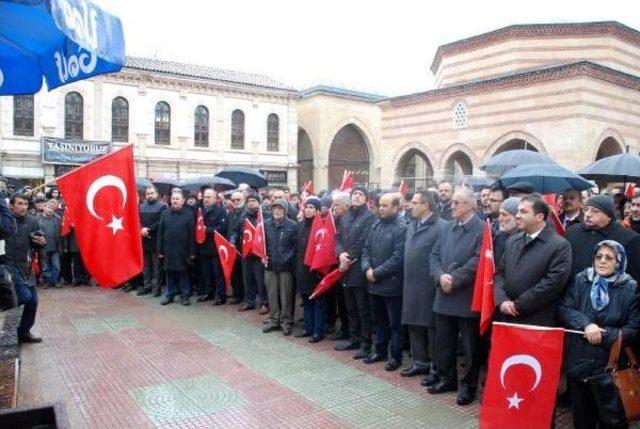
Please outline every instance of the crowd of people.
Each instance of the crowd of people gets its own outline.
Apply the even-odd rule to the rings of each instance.
[[[597,407],[587,379],[606,368],[610,347],[620,333],[623,343],[638,348],[640,341],[640,192],[631,198],[603,193],[590,196],[571,189],[553,199],[534,193],[530,184],[523,182],[506,188],[486,187],[477,192],[467,186],[441,182],[436,187],[408,193],[374,191],[356,185],[350,192],[326,191],[313,195],[292,194],[288,188],[255,191],[244,185],[224,195],[206,187],[198,197],[173,188],[165,203],[154,186],[145,189],[140,206],[141,235],[144,257],[144,271],[121,289],[161,297],[161,305],[170,305],[178,296],[182,305],[190,305],[192,295],[200,302],[212,301],[213,305],[237,305],[237,311],[256,311],[265,316],[262,331],[304,338],[313,343],[328,339],[336,341],[336,351],[349,352],[366,364],[383,363],[387,372],[400,369],[406,348],[410,351],[411,364],[399,373],[404,377],[418,377],[431,395],[457,391],[457,405],[464,406],[476,400],[481,368],[486,362],[489,340],[479,334],[479,314],[470,309],[485,220],[491,224],[495,266],[495,321],[583,330],[584,336],[570,335],[564,363],[568,389],[560,396],[572,404],[576,428],[597,427]],[[37,253],[42,266],[41,281],[45,287],[56,287],[65,282],[77,285],[90,283],[72,234],[60,236],[62,202],[55,188],[47,196],[30,194],[28,188],[11,195],[8,209],[0,204],[0,228],[6,243],[4,260],[15,275],[21,302],[26,304],[19,335],[23,342],[41,341],[30,333],[37,304],[32,259]],[[314,218],[331,213],[335,224],[335,267],[343,273],[338,285],[320,297],[309,298],[324,275],[305,264]],[[244,254],[236,259],[229,291],[225,286],[221,263],[213,241],[214,231],[224,235],[240,252],[248,223],[256,227],[262,210],[267,255]],[[198,243],[194,237],[200,208],[206,233],[204,242]],[[298,302],[302,307],[302,324],[296,329]]]

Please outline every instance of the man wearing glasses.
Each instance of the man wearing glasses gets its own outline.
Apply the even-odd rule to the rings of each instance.
[[[245,200],[243,192],[239,190],[232,193],[230,200],[232,201],[227,207],[228,217],[228,229],[227,231],[230,243],[234,245],[236,249],[242,249],[243,227],[243,221],[245,214]],[[243,301],[244,297],[244,288],[242,280],[242,258],[236,258],[231,277],[232,296],[228,302],[230,304],[237,304]]]

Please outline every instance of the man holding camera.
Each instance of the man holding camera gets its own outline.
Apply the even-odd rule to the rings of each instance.
[[[10,198],[10,208],[16,220],[16,234],[7,237],[5,241],[6,247],[6,253],[3,258],[4,262],[11,272],[19,304],[25,305],[18,329],[18,339],[20,343],[36,343],[43,342],[41,338],[33,336],[30,331],[35,322],[38,301],[36,289],[36,279],[32,269],[32,253],[45,246],[46,242],[44,234],[39,228],[36,218],[27,213],[29,202],[28,196],[17,194]]]

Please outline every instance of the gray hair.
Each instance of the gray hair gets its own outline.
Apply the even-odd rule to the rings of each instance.
[[[351,205],[351,197],[349,193],[345,192],[334,192],[332,195],[332,199],[335,204],[339,204],[344,205],[348,207]]]
[[[464,201],[472,206],[474,210],[477,210],[477,202],[474,191],[472,189],[465,187],[456,187],[454,191],[454,194],[462,197]]]

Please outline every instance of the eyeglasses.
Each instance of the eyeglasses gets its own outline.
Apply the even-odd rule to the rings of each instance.
[[[599,261],[605,260],[603,261],[610,262],[616,260],[616,258],[610,255],[602,254],[599,253],[595,255],[595,259]]]

